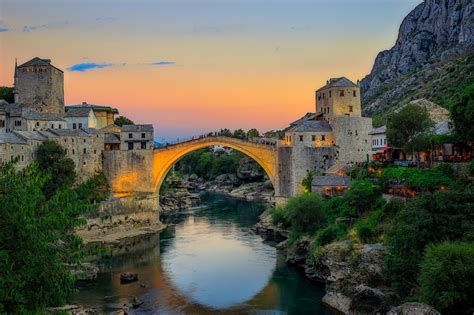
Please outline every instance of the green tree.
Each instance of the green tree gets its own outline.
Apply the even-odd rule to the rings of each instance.
[[[120,116],[116,118],[115,117],[114,124],[118,126],[129,125],[134,125],[134,122],[130,119],[124,116]]]
[[[47,196],[51,196],[60,188],[72,185],[75,180],[75,166],[73,160],[66,157],[66,150],[61,146],[52,140],[48,140],[39,145],[36,151],[36,160],[40,169],[51,174],[51,178],[44,186],[44,191]]]
[[[471,187],[466,187],[465,190],[457,189],[444,192],[425,193],[419,197],[412,199],[405,208],[399,211],[392,221],[392,225],[387,234],[387,243],[389,251],[385,263],[385,271],[387,278],[402,297],[413,294],[413,289],[418,287],[417,279],[419,274],[420,264],[425,248],[428,244],[440,242],[447,240],[455,241],[467,238],[474,228],[474,219],[472,215],[472,209],[474,209],[474,193]]]
[[[257,129],[253,128],[247,131],[247,136],[246,134],[247,139],[256,138],[254,137],[259,137],[260,135],[259,131]]]
[[[228,137],[232,137],[233,135],[231,131],[229,129],[225,128],[220,130],[220,135],[223,136]]]
[[[290,198],[285,206],[286,217],[288,222],[290,222],[291,228],[294,231],[305,233],[312,235],[318,228],[322,226],[326,219],[326,216],[324,210],[324,201],[321,195],[313,193],[307,193],[291,198]]]
[[[420,286],[420,296],[422,301],[433,306],[444,314],[471,314],[474,307],[474,243],[455,243],[445,242],[440,244],[428,246],[421,264],[421,269],[419,278]]]
[[[465,141],[474,141],[474,127],[472,122],[474,121],[474,82],[465,88],[461,93],[460,98],[451,105],[450,110],[451,119],[452,119],[454,123],[455,131],[459,138]]]
[[[413,104],[408,104],[399,111],[388,116],[387,125],[387,137],[388,141],[391,145],[403,148],[407,152],[412,152],[414,158],[416,150],[417,151],[428,148],[430,143],[431,131],[434,126],[434,122],[430,119],[429,114],[426,108]]]
[[[13,87],[0,86],[0,100],[3,99],[9,103],[13,103],[14,101]]]
[[[350,214],[359,216],[366,212],[373,210],[376,206],[378,201],[382,200],[381,198],[382,194],[380,189],[373,184],[370,180],[356,180],[353,181],[349,190],[345,193],[344,198],[352,210]]]
[[[246,132],[242,129],[236,129],[233,133],[233,137],[236,138],[241,139],[245,139],[246,137]]]
[[[80,251],[82,242],[74,232],[74,228],[83,223],[79,215],[93,208],[80,200],[75,192],[68,187],[62,188],[50,197],[46,196],[43,191],[44,185],[50,180],[51,174],[41,172],[36,164],[32,164],[20,171],[16,171],[11,163],[0,167],[0,313],[39,313],[39,310],[47,306],[56,306],[66,303],[74,291],[74,279],[71,275],[67,265],[80,263],[81,257]]]

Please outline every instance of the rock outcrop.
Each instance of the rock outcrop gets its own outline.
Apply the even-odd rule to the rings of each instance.
[[[167,179],[169,187],[165,192],[160,195],[160,204],[161,210],[160,215],[169,215],[189,208],[194,207],[200,204],[200,198],[198,194],[189,192],[189,184],[187,180],[173,176]]]
[[[381,113],[398,102],[407,101],[406,97],[428,97],[431,101],[436,101],[441,92],[432,89],[423,89],[423,87],[435,80],[438,88],[442,88],[444,84],[455,84],[454,81],[463,80],[464,71],[472,70],[472,56],[474,52],[474,2],[467,0],[426,0],[407,15],[400,26],[398,37],[395,44],[391,49],[380,52],[376,58],[372,71],[361,82],[363,105],[365,114]],[[458,64],[468,67],[466,69],[455,69]],[[447,81],[443,82],[443,76],[450,76]],[[455,59],[465,56],[469,59]]]
[[[357,312],[368,313],[385,312],[389,310],[391,305],[397,302],[397,296],[391,289],[384,284],[382,273],[382,254],[385,249],[381,244],[374,244],[356,245],[349,241],[335,242],[322,247],[314,257],[310,252],[310,239],[302,238],[288,248],[287,257],[287,262],[302,267],[310,279],[326,283],[327,287],[327,292],[322,301],[333,308],[347,314]]]

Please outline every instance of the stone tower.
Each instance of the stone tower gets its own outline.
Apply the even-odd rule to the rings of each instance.
[[[14,87],[14,91],[15,103],[19,103],[34,108],[40,112],[60,114],[64,114],[64,82],[63,71],[51,65],[51,60],[47,59],[42,59],[35,57],[29,61],[20,65],[15,64]]]
[[[330,120],[335,117],[339,116],[362,117],[361,108],[360,89],[359,85],[354,83],[345,77],[341,77],[339,78],[332,78],[328,80],[326,85],[316,91],[315,95],[316,105],[316,113],[322,112],[327,119]]]

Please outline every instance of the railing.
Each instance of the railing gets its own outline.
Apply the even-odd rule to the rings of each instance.
[[[275,147],[278,141],[277,139],[258,137],[247,138],[243,138],[233,137],[223,133],[219,132],[210,132],[212,133],[197,135],[199,136],[194,136],[182,138],[178,138],[174,141],[168,141],[164,143],[164,144],[160,146],[155,146],[158,148],[165,148],[169,146],[186,143],[191,142],[202,139],[209,138],[228,137],[226,138],[250,142],[251,143],[261,144],[267,146]]]

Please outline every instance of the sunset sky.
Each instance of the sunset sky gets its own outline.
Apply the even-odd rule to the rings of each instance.
[[[394,44],[401,21],[422,0],[148,0],[0,0],[0,85],[12,86],[15,57],[22,63],[36,56],[51,59],[54,65],[65,71],[65,104],[76,104],[83,101],[117,107],[121,113],[139,123],[153,123],[157,140],[164,138],[169,140],[222,128],[256,128],[262,131],[281,128],[308,111],[314,111],[314,90],[322,85],[329,77],[346,76],[354,81],[362,78],[370,71],[376,54]]]

